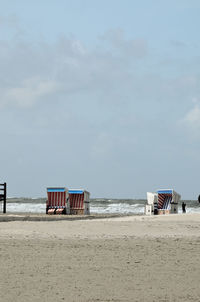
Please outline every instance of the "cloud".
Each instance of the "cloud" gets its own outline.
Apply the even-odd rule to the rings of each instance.
[[[171,76],[165,73],[165,66],[156,66],[155,70],[146,63],[151,62],[151,57],[146,46],[133,39],[126,39],[123,30],[109,30],[100,40],[104,39],[105,43],[109,43],[110,49],[105,48],[102,43],[98,49],[85,46],[83,42],[78,39],[64,36],[60,37],[53,43],[47,43],[43,41],[36,43],[31,43],[25,39],[16,39],[9,42],[0,41],[0,58],[1,71],[0,78],[0,104],[1,110],[12,107],[19,110],[33,108],[40,108],[48,104],[50,109],[60,108],[67,110],[68,114],[74,117],[80,114],[80,109],[84,116],[96,122],[102,120],[101,113],[104,120],[116,117],[115,122],[120,120],[129,111],[131,116],[138,116],[141,120],[145,120],[155,124],[155,118],[160,119],[160,113],[168,111],[170,106],[179,106],[179,113],[181,117],[183,104],[188,102],[194,92],[198,95],[200,79],[195,73],[182,76]],[[176,110],[171,110],[168,122],[173,119]],[[142,52],[145,59],[142,63]],[[182,106],[178,105],[181,101]]]
[[[184,49],[188,46],[187,45],[185,42],[177,40],[171,40],[171,45],[176,48],[183,49]]]
[[[6,16],[0,15],[0,27],[2,27],[2,26],[15,28],[19,26],[19,20],[16,15],[12,15]]]
[[[173,75],[166,73],[166,66],[157,64],[154,66],[147,42],[141,38],[137,39],[129,38],[125,37],[125,32],[121,29],[112,29],[103,34],[99,40],[98,47],[88,47],[79,39],[72,37],[61,36],[54,42],[48,43],[43,40],[33,44],[24,37],[23,39],[16,38],[10,41],[0,41],[0,63],[1,67],[0,84],[0,91],[1,95],[0,104],[1,108],[5,108],[11,106],[18,108],[27,108],[37,106],[43,103],[48,103],[57,102],[71,104],[73,102],[80,106],[83,102],[92,109],[94,104],[117,111],[133,110],[141,111],[143,105],[148,110],[155,106],[154,111],[158,113],[163,106],[167,108],[171,104],[178,104],[181,100],[182,104],[192,97],[191,93],[198,93],[200,80],[198,75],[190,73],[185,75],[178,76],[174,74]]]
[[[69,101],[71,96],[83,94],[81,95],[95,94],[97,99],[102,101],[112,99],[110,95],[113,94],[116,102],[130,83],[130,75],[127,69],[127,65],[119,56],[103,50],[97,50],[86,48],[82,42],[76,39],[62,37],[54,43],[50,44],[41,42],[37,44],[32,44],[24,40],[17,40],[10,43],[1,41],[0,61],[1,67],[1,80],[0,84],[1,98],[0,102],[3,107],[12,105],[18,107],[22,107],[33,106],[40,101],[49,101],[56,96],[57,99],[64,98]],[[126,52],[122,53],[126,58]]]
[[[7,42],[10,38],[15,39],[20,39],[24,36],[26,32],[23,28],[21,24],[20,19],[14,14],[13,14],[5,16],[6,15],[0,15],[0,24],[1,42],[4,38]]]
[[[21,85],[17,87],[13,87],[6,89],[2,95],[2,106],[11,105],[15,104],[14,105],[22,107],[31,107],[34,103],[51,94],[52,94],[56,93],[59,89],[59,84],[54,81],[39,79],[41,78],[30,78],[32,79],[27,79],[23,81]]]
[[[92,158],[97,159],[101,158],[104,159],[110,156],[113,146],[113,137],[111,137],[106,133],[100,133],[95,139],[91,149],[91,154]]]
[[[147,56],[148,52],[148,45],[146,40],[141,38],[131,39],[129,40],[125,38],[125,33],[122,29],[117,29],[107,31],[103,36],[102,34],[101,38],[104,42],[105,41],[111,45],[115,50],[116,51],[124,55],[125,54],[135,59],[141,59]]]
[[[196,104],[186,115],[183,120],[187,126],[193,129],[195,129],[199,130],[200,128],[200,105]]]
[[[75,184],[84,180],[87,185],[99,183],[105,188],[111,180],[115,183],[116,175],[120,182],[125,174],[124,182],[129,188],[134,178],[137,183],[138,170],[141,175],[147,175],[147,170],[154,170],[151,166],[156,162],[157,171],[164,161],[170,164],[170,154],[175,157],[173,149],[166,147],[164,141],[170,141],[170,146],[177,146],[177,119],[182,119],[181,127],[185,129],[181,133],[185,144],[184,136],[186,131],[200,133],[200,106],[197,102],[191,105],[190,101],[192,97],[200,93],[200,79],[193,66],[198,64],[190,65],[192,70],[183,74],[176,72],[178,62],[173,62],[173,72],[168,72],[166,65],[159,64],[160,60],[149,52],[148,42],[140,38],[127,38],[121,29],[107,31],[98,41],[96,46],[86,45],[80,39],[64,36],[58,37],[56,41],[47,43],[44,39],[33,43],[26,36],[0,40],[0,84],[1,136],[4,143],[2,147],[2,155],[6,160],[2,168],[2,173],[13,179],[13,186],[21,188],[20,179],[17,186],[18,168],[16,158],[20,158],[21,175],[31,174],[36,179],[43,191],[44,182],[62,179],[69,181],[73,178]],[[155,177],[162,176],[162,167]],[[39,175],[37,171],[43,171],[43,176]],[[24,179],[24,183],[28,186],[28,179]],[[49,173],[50,166],[54,173]],[[128,170],[129,177],[125,176]],[[189,105],[189,111],[185,113]]]
[[[197,98],[194,98],[193,100],[193,104],[194,103],[192,108],[190,108],[183,118],[178,121],[178,124],[191,139],[195,140],[199,140],[200,136],[200,103],[199,103]]]

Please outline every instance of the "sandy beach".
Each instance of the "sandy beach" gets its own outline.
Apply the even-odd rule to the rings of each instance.
[[[77,220],[39,221],[0,221],[0,265],[1,269],[0,280],[1,288],[0,301],[4,302],[11,301],[133,301],[200,301],[200,288],[199,284],[200,264],[200,214],[195,214],[156,216],[149,217],[145,216],[136,216]]]

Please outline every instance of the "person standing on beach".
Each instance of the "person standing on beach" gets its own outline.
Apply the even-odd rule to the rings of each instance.
[[[186,203],[182,202],[182,212],[185,213],[186,213]]]
[[[200,194],[198,197],[198,201],[200,204]]]

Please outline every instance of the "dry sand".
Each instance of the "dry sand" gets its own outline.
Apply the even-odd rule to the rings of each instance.
[[[151,217],[137,216],[89,220],[61,221],[22,221],[0,222],[0,301],[4,302],[55,301],[158,301],[200,301],[200,215],[196,214],[156,216]]]

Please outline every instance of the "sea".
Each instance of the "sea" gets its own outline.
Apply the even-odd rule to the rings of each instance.
[[[147,200],[141,199],[112,199],[100,198],[90,199],[90,210],[91,214],[119,214],[140,215],[144,214],[144,208]],[[8,213],[33,213],[31,214],[38,213],[46,213],[46,198],[7,198],[7,204],[6,208]],[[200,205],[197,200],[183,200],[186,204],[186,213],[200,213]],[[182,199],[179,204],[179,213],[183,212],[182,211],[181,206]],[[3,209],[3,205],[1,202],[1,210]]]

